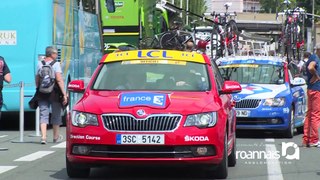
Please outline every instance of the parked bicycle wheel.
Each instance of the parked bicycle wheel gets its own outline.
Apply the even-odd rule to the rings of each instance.
[[[160,47],[163,49],[169,49],[182,50],[183,48],[183,47],[180,42],[179,42],[177,38],[177,34],[173,32],[167,32],[163,34],[160,38]]]
[[[154,37],[153,38],[149,37],[146,38],[140,41],[140,48],[143,49],[158,49],[162,48],[160,46],[160,40],[159,40],[163,33],[158,34],[154,35]]]
[[[230,20],[227,25],[226,45],[229,55],[234,54],[236,54],[238,51],[239,33],[237,25],[235,21],[234,20]]]
[[[211,58],[214,58],[223,57],[223,53],[224,47],[221,36],[220,35],[216,30],[212,30],[214,31],[211,33],[210,41],[211,47]]]

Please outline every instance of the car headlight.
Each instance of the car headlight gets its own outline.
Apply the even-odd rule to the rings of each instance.
[[[72,116],[72,125],[75,126],[80,127],[93,126],[98,126],[98,120],[96,115],[88,113],[73,111]]]
[[[210,113],[205,113],[190,115],[188,115],[184,125],[185,126],[187,127],[194,126],[201,128],[212,127],[216,124],[217,120],[217,113],[215,112],[208,112]]]
[[[265,101],[263,105],[268,106],[283,106],[285,103],[285,99],[284,97],[281,97],[277,98],[269,98],[265,99]]]

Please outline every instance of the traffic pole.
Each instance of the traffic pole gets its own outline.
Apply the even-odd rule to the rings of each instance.
[[[19,131],[20,136],[19,141],[11,141],[14,143],[22,143],[24,142],[23,138],[24,134],[24,82],[22,81],[21,80],[19,84],[20,88],[20,106],[19,123]]]

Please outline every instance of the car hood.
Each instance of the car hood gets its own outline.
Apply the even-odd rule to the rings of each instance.
[[[233,95],[233,97],[235,101],[239,101],[242,99],[261,99],[279,97],[284,96],[291,92],[289,90],[289,86],[286,82],[285,84],[278,85],[270,84],[241,84],[242,90],[242,91]]]
[[[221,107],[221,103],[218,98],[207,92],[169,92],[171,93],[163,92],[121,92],[123,93],[116,92],[112,92],[103,91],[99,92],[94,92],[89,95],[84,97],[80,102],[80,104],[76,105],[75,109],[80,111],[91,112],[96,114],[115,113],[127,113],[137,115],[139,110],[144,112],[143,116],[147,116],[149,114],[159,114],[163,113],[168,114],[190,114],[215,110],[217,110]]]

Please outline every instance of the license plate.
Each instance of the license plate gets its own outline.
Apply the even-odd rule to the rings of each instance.
[[[164,144],[164,135],[162,134],[117,134],[116,137],[116,143],[119,144],[141,144],[145,145],[152,144]]]
[[[248,117],[250,115],[250,111],[246,110],[236,110],[236,117]]]

